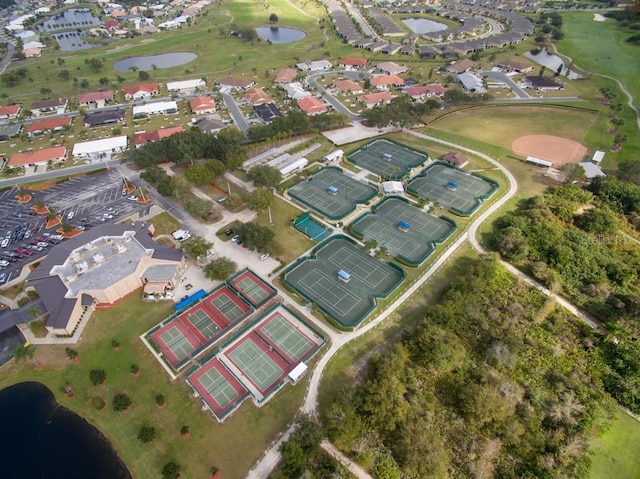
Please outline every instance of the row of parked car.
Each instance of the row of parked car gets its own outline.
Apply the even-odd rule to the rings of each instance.
[[[31,256],[37,252],[41,252],[47,247],[52,244],[59,244],[64,239],[62,235],[47,233],[43,233],[43,235],[34,239],[28,244],[23,244],[19,247],[15,247],[12,251],[4,251],[1,256],[0,263],[0,269],[5,268],[11,264],[9,263],[14,263],[22,259],[26,256]]]

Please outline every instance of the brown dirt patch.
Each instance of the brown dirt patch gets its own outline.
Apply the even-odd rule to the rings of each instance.
[[[555,167],[566,163],[573,163],[580,162],[587,153],[587,148],[583,145],[577,142],[559,137],[548,135],[526,135],[518,138],[513,141],[511,146],[514,153],[523,157],[531,156],[536,158],[553,162]]]

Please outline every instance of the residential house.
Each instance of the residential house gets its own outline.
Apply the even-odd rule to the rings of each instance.
[[[338,89],[341,93],[346,94],[360,94],[364,92],[364,88],[358,83],[350,79],[345,79],[341,80],[337,80],[333,82],[333,86]]]
[[[185,95],[188,94],[192,94],[199,90],[206,89],[206,82],[202,79],[189,79],[191,80],[186,80],[166,83],[167,89],[170,93],[176,93]]]
[[[457,80],[462,86],[465,91],[471,93],[484,93],[486,90],[484,86],[484,82],[482,78],[475,74],[469,72],[465,72],[457,75]]]
[[[293,82],[291,83],[284,84],[280,86],[287,92],[288,99],[289,98],[296,100],[303,98],[307,98],[312,96],[312,93],[304,89],[303,85],[299,82]]]
[[[258,117],[265,123],[269,123],[276,118],[280,118],[284,117],[284,116],[275,103],[270,102],[268,103],[263,103],[254,105],[254,109]]]
[[[20,132],[23,126],[21,123],[9,124],[11,123],[0,124],[0,142],[5,141],[18,135]]]
[[[457,152],[448,152],[440,159],[449,164],[458,168],[463,168],[469,164],[470,160],[468,157]]]
[[[232,90],[247,90],[255,85],[255,81],[247,79],[234,77],[232,76],[228,76],[220,79],[216,82],[220,87],[225,89]]]
[[[114,110],[107,110],[94,112],[85,114],[84,121],[84,126],[88,128],[93,128],[103,126],[109,126],[124,122],[125,111],[121,109],[116,109]]]
[[[466,58],[454,62],[447,66],[446,69],[447,72],[459,74],[466,72],[473,67],[475,63],[470,59]]]
[[[366,67],[368,61],[366,58],[352,57],[348,57],[340,60],[339,65],[347,71],[358,70],[361,68]]]
[[[20,104],[14,104],[6,106],[0,106],[0,120],[5,120],[17,117],[20,113],[22,108]]]
[[[422,45],[418,47],[418,52],[419,56],[423,59],[433,59],[436,57],[436,53],[432,47],[427,45]]]
[[[392,94],[387,91],[383,92],[368,94],[359,96],[358,100],[362,101],[368,107],[366,108],[371,108],[379,105],[388,103],[394,98]]]
[[[258,87],[253,87],[245,92],[244,98],[253,106],[261,105],[267,103],[273,103],[273,101],[266,93],[262,88]]]
[[[295,79],[299,73],[297,69],[290,68],[286,68],[279,71],[275,78],[274,83],[279,84],[285,84],[292,83]]]
[[[409,70],[407,67],[399,65],[394,62],[382,62],[376,65],[377,70],[388,75],[399,75],[405,73]]]
[[[220,120],[208,116],[198,119],[195,124],[195,125],[201,132],[206,133],[216,133],[220,131],[225,127],[224,123]]]
[[[73,121],[72,117],[54,117],[35,121],[27,125],[25,130],[28,136],[31,137],[41,135],[48,132],[58,132],[71,127]]]
[[[128,143],[128,137],[123,135],[123,136],[112,137],[108,138],[78,143],[73,146],[72,156],[77,159],[85,159],[89,161],[97,162],[103,160],[109,160],[113,154],[119,153],[127,149]]]
[[[540,76],[527,76],[523,82],[523,85],[538,91],[558,91],[563,88],[562,84],[558,83],[551,78]]]
[[[148,132],[143,132],[135,133],[133,141],[135,148],[139,148],[144,145],[166,138],[174,134],[184,132],[184,128],[181,126],[174,127],[170,127]]]
[[[102,91],[100,92],[95,92],[83,94],[78,97],[78,105],[80,108],[93,109],[100,108],[104,108],[107,103],[113,101],[114,97],[114,91]]]
[[[148,83],[134,86],[123,87],[124,98],[128,100],[148,100],[153,96],[159,94],[159,89],[157,83]]]
[[[27,48],[23,48],[22,53],[24,54],[25,58],[33,58],[40,57],[42,54],[42,49],[38,47],[31,47]]]
[[[301,71],[310,72],[324,71],[332,68],[332,63],[327,60],[319,60],[317,61],[309,61],[302,63],[296,64],[296,68]]]
[[[324,113],[327,111],[327,107],[320,101],[316,98],[312,97],[297,99],[297,104],[299,108],[309,115],[314,115]]]
[[[189,99],[189,103],[191,111],[195,114],[206,114],[213,113],[217,110],[214,102],[212,98],[208,96],[199,96],[194,98]]]
[[[531,65],[521,62],[513,60],[505,60],[498,62],[496,66],[509,73],[516,73],[514,74],[527,73],[533,71],[534,67]]]
[[[178,112],[178,107],[176,101],[161,101],[157,102],[141,105],[137,105],[133,107],[133,119],[145,118],[152,115],[161,114],[174,114]]]
[[[43,148],[43,149],[17,153],[11,156],[7,164],[9,168],[22,167],[47,166],[50,162],[54,164],[64,161],[67,155],[67,150],[65,146],[56,146],[58,147]]]
[[[64,113],[66,109],[68,102],[66,98],[57,98],[53,99],[37,101],[32,104],[30,109],[32,117],[39,117],[50,114],[60,115]]]
[[[436,83],[432,84],[426,85],[428,91],[427,93],[427,97],[436,97],[440,98],[446,93],[447,89],[441,85]]]
[[[370,81],[372,86],[375,86],[378,90],[382,90],[386,91],[391,87],[399,87],[404,84],[404,80],[400,77],[396,75],[390,75],[388,76],[384,76],[372,77]]]

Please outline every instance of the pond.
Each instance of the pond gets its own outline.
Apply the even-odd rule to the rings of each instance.
[[[131,479],[131,475],[110,444],[100,432],[86,421],[57,403],[51,391],[41,383],[33,382],[25,382],[0,390],[0,420],[4,433],[0,435],[0,449],[3,455],[2,468],[2,477],[10,478],[121,479]],[[75,397],[69,401],[82,401],[82,397]]]
[[[423,34],[441,31],[448,29],[447,25],[427,19],[423,18],[406,18],[401,21],[410,28],[414,33],[419,34]]]
[[[557,72],[560,67],[560,74],[570,79],[579,79],[584,78],[584,76],[566,67],[562,58],[556,55],[549,54],[544,47],[535,55],[530,52],[525,52],[524,55],[553,72]]]
[[[284,44],[296,42],[306,37],[307,34],[304,31],[292,28],[284,27],[260,27],[255,29],[259,37],[277,44]]]
[[[75,30],[62,33],[53,34],[52,36],[57,42],[61,51],[76,51],[88,49],[103,46],[102,43],[87,42],[83,37],[85,36],[87,32],[80,30]]]
[[[93,15],[88,9],[70,9],[50,18],[37,28],[41,31],[51,32],[57,30],[68,29],[87,28],[103,24],[101,20]]]
[[[155,68],[160,69],[178,66],[192,61],[198,58],[196,54],[189,52],[174,52],[172,53],[168,53],[149,56],[137,57],[130,57],[117,62],[113,67],[118,71],[128,71],[133,67],[140,71],[149,71]]]

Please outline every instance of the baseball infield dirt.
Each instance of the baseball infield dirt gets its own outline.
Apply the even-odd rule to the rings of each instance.
[[[587,152],[587,148],[583,145],[577,142],[554,136],[548,135],[527,135],[520,137],[513,141],[511,146],[514,153],[520,156],[525,157],[531,156],[536,158],[553,162],[555,167],[567,163],[573,163],[582,161]]]

